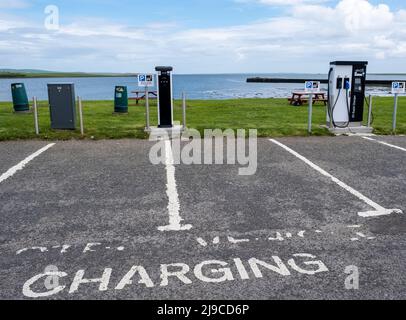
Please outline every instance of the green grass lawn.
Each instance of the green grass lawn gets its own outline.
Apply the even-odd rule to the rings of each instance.
[[[307,107],[294,107],[289,105],[286,99],[237,99],[233,100],[188,100],[187,117],[187,127],[198,129],[201,133],[205,129],[257,129],[259,137],[303,136],[307,136]],[[40,136],[35,136],[33,114],[13,114],[12,103],[0,102],[0,140],[32,139],[36,138],[53,140],[78,139],[90,139],[146,138],[148,136],[144,133],[145,121],[145,107],[143,103],[138,106],[129,106],[129,115],[113,115],[113,101],[83,101],[85,134],[82,138],[79,131],[67,131],[51,130],[50,125],[48,102],[39,102],[39,108]],[[392,134],[392,122],[393,98],[374,98],[374,126],[376,134]],[[313,135],[329,135],[329,131],[319,126],[325,123],[325,107],[319,104],[314,106],[313,121]],[[399,102],[397,134],[406,134],[406,97],[400,97]],[[151,125],[157,125],[156,101],[151,101]],[[175,101],[174,119],[180,121],[182,117],[181,102]],[[364,113],[367,114],[367,107]]]

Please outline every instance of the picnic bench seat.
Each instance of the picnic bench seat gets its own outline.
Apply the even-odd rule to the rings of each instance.
[[[146,96],[145,91],[143,90],[137,90],[135,91],[131,91],[131,93],[135,93],[135,97],[130,97],[127,99],[131,100],[135,100],[136,101],[136,105],[138,105],[140,100],[145,100]],[[149,97],[149,99],[157,99],[157,91],[148,91]]]
[[[301,92],[293,92],[291,98],[288,98],[290,105],[298,105],[300,106],[309,102],[309,96],[311,93],[314,97],[313,98],[313,103],[315,103],[320,102],[325,104],[323,105],[327,105],[328,101],[328,100],[325,96],[324,92],[315,93]]]

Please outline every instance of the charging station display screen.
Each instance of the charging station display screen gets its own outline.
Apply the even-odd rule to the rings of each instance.
[[[355,77],[354,84],[354,91],[360,93],[362,93],[362,79],[358,77],[356,79]]]

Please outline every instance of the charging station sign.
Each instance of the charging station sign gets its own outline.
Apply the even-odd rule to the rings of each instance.
[[[152,74],[139,74],[138,77],[138,86],[141,87],[153,87],[154,85],[154,75]]]
[[[392,94],[404,94],[405,92],[405,82],[392,82]]]
[[[316,93],[320,92],[320,81],[306,81],[305,84],[305,92],[310,93]]]

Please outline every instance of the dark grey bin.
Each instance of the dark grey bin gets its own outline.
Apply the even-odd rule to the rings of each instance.
[[[51,125],[51,129],[72,130],[76,129],[76,113],[75,92],[73,83],[57,83],[55,84],[48,84],[48,92],[50,111]]]

